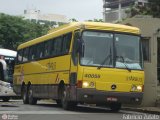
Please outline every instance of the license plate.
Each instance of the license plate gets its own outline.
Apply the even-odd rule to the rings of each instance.
[[[114,102],[118,101],[118,99],[114,97],[107,97],[107,101],[110,101]]]

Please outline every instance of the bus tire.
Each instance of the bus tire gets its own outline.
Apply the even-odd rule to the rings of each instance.
[[[6,97],[2,98],[3,102],[7,102],[11,99],[9,97]]]
[[[31,84],[29,87],[28,94],[29,103],[30,105],[34,105],[37,104],[37,99],[33,97],[33,92]]]
[[[118,112],[121,108],[121,103],[110,103],[110,107],[111,111],[116,112]]]
[[[67,90],[66,91],[66,87],[64,87],[62,91],[63,91],[62,94],[61,100],[62,104],[61,102],[62,106],[62,108],[65,110],[70,110],[74,108],[75,108],[76,104],[77,106],[76,102],[69,101],[69,94]]]
[[[22,90],[22,96],[23,102],[24,104],[28,104],[29,102],[28,95],[28,91],[26,86],[24,86]]]

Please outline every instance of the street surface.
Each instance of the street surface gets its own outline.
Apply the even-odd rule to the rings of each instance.
[[[9,102],[4,102],[0,101],[0,120],[120,120],[131,119],[129,120],[136,119],[146,119],[148,118],[149,120],[154,119],[152,120],[160,119],[160,115],[147,114],[138,112],[129,111],[121,110],[117,113],[111,112],[109,109],[105,108],[100,108],[92,106],[82,106],[82,105],[75,108],[75,110],[71,111],[67,111],[57,106],[58,105],[51,101],[38,101],[37,105],[24,105],[22,101],[23,100],[12,100]]]

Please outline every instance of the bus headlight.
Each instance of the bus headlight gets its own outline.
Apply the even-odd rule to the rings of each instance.
[[[140,85],[132,85],[131,90],[132,91],[142,91],[142,86]]]
[[[141,86],[137,86],[137,90],[141,91],[142,89],[142,87]]]
[[[85,87],[85,88],[89,86],[89,83],[87,82],[83,82],[83,87]]]
[[[95,88],[95,83],[93,82],[87,81],[83,81],[82,87],[85,88]]]

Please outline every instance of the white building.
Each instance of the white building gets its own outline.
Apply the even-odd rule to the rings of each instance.
[[[28,10],[24,10],[24,14],[23,15],[24,19],[28,19],[32,21],[41,22],[39,23],[44,24],[46,22],[51,22],[55,24],[53,25],[57,25],[61,24],[69,22],[68,21],[66,16],[65,15],[53,14],[42,14],[40,10],[32,9],[26,9]]]

